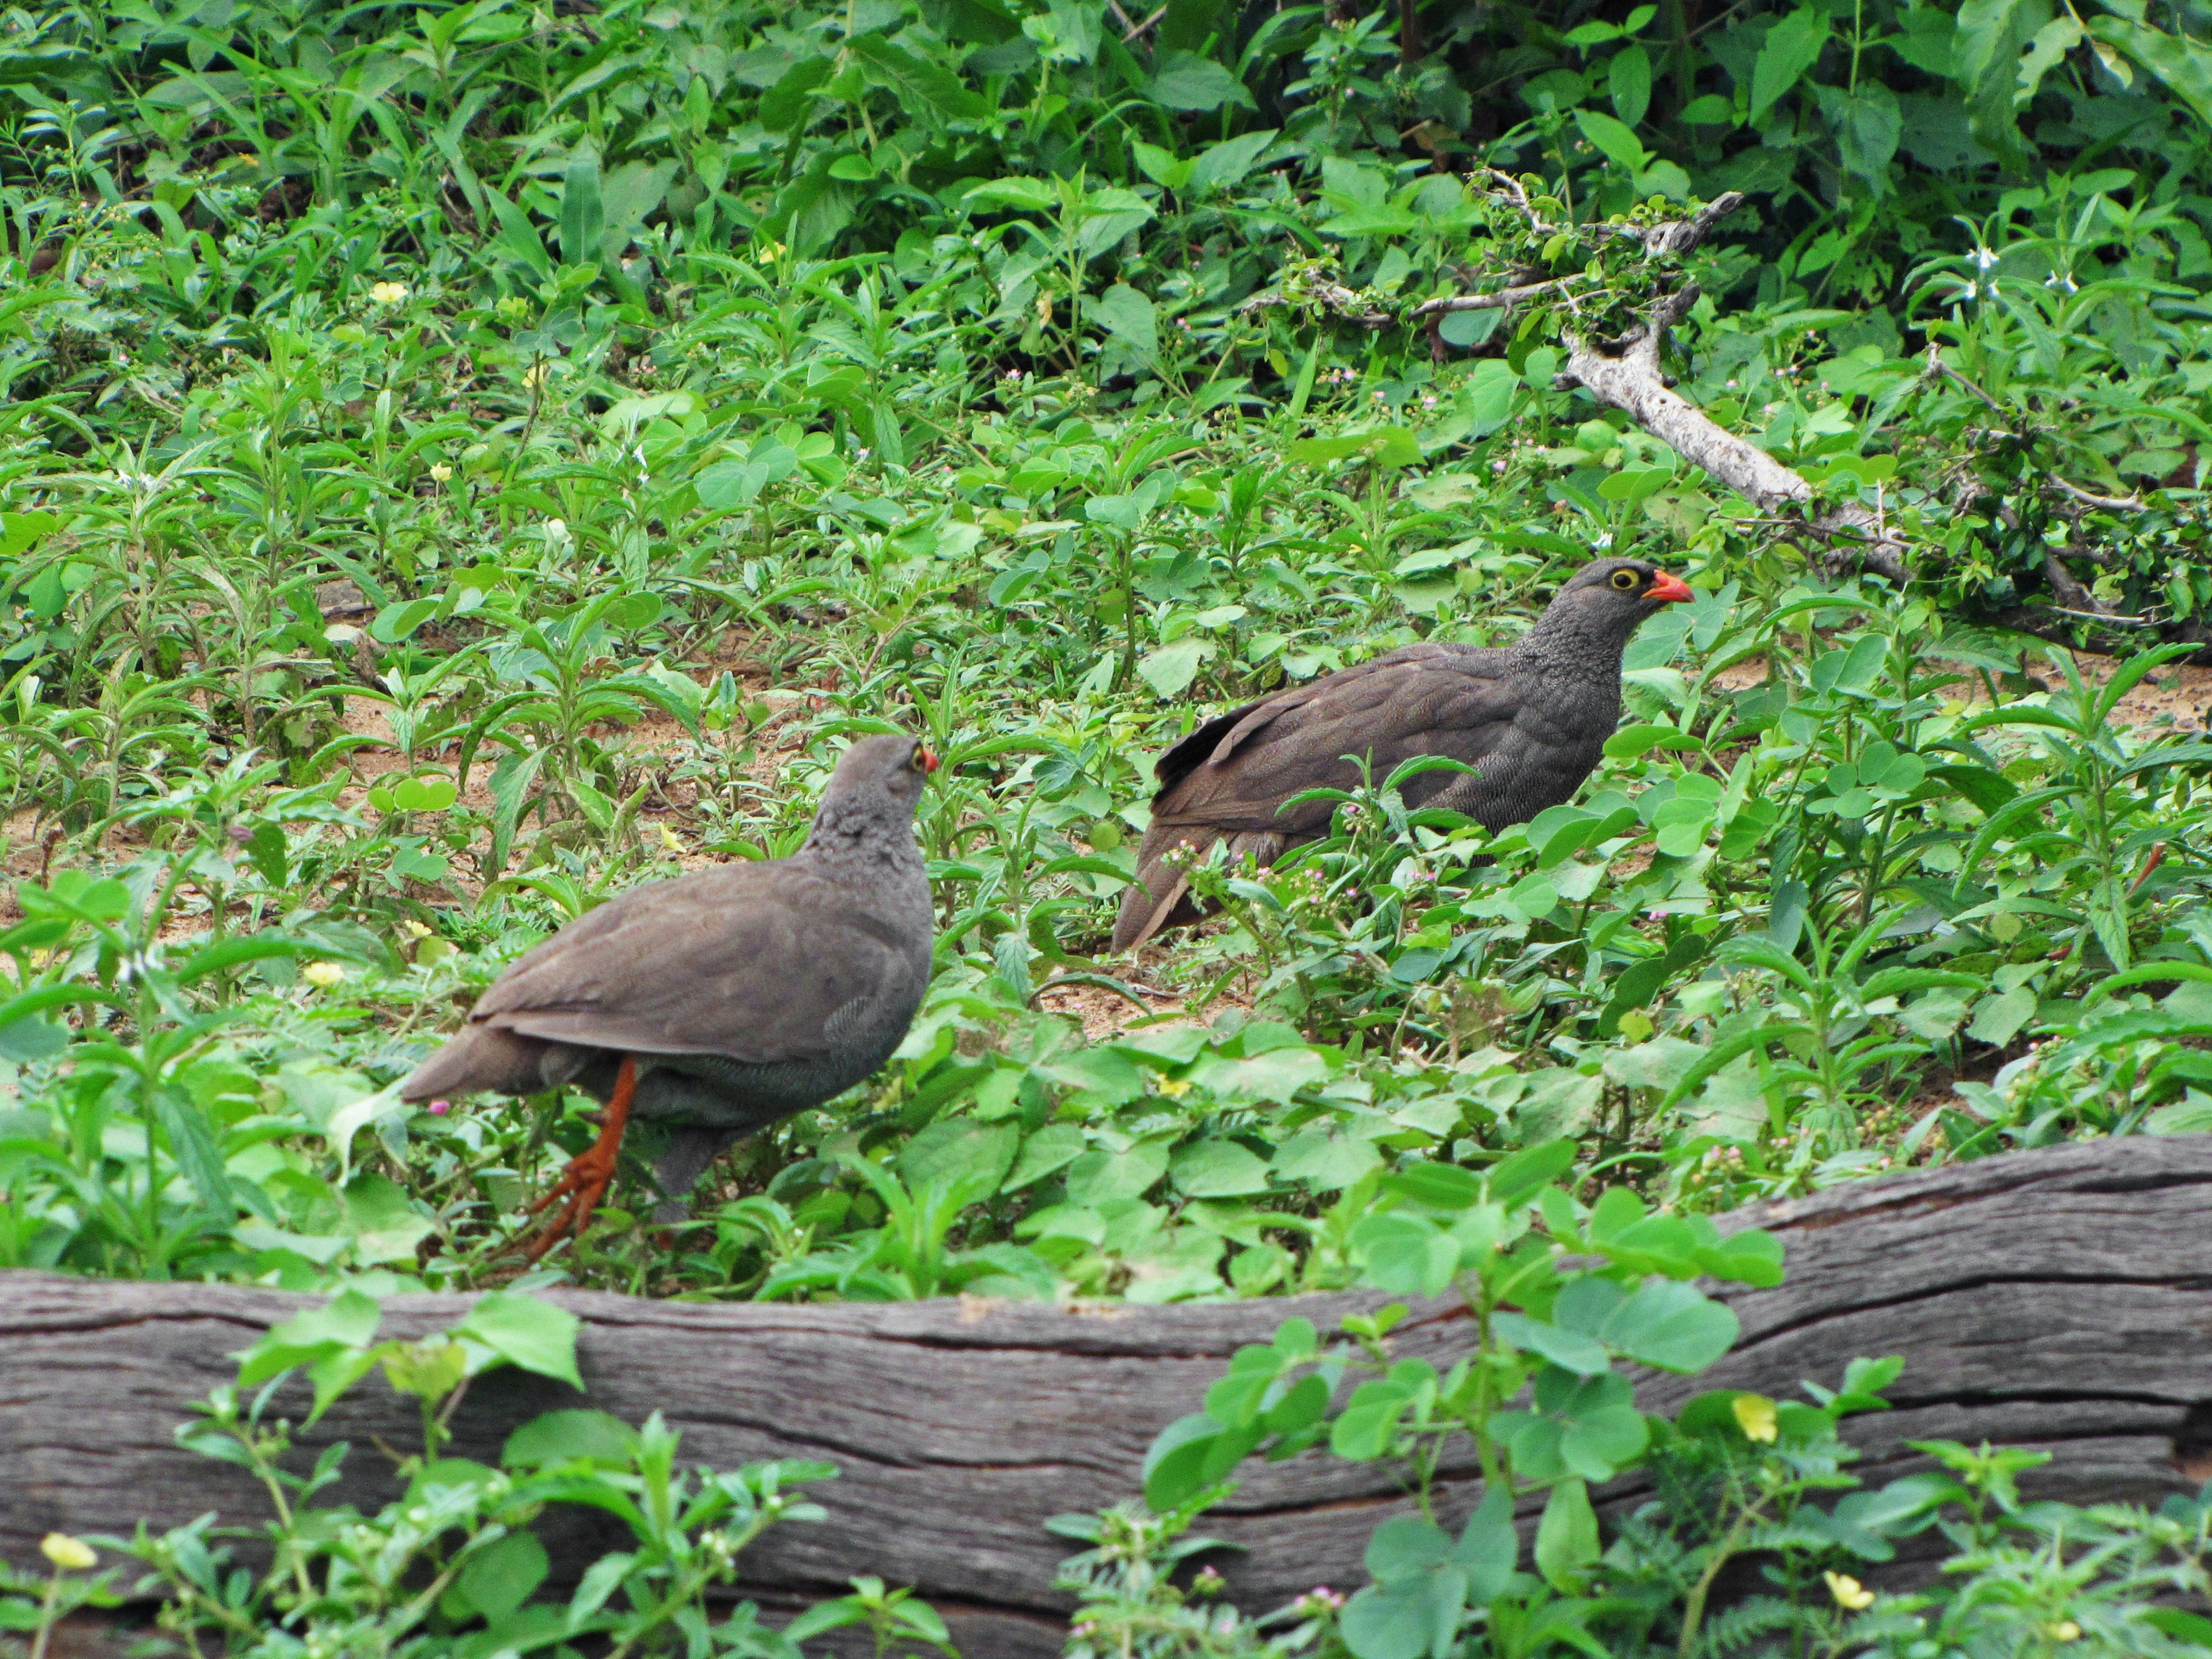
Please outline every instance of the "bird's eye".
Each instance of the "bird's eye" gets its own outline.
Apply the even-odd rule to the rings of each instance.
[[[927,761],[927,750],[924,745],[916,744],[910,753],[908,763],[909,770],[922,771],[926,769]]]
[[[1638,575],[1632,568],[1622,568],[1615,571],[1610,578],[1610,583],[1614,588],[1623,591],[1632,590],[1638,586]]]

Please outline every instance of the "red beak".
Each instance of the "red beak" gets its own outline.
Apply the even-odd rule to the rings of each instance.
[[[1662,603],[1687,602],[1694,600],[1697,596],[1692,589],[1680,579],[1670,573],[1661,571],[1656,575],[1652,586],[1645,596],[1648,600]]]
[[[922,765],[926,775],[933,774],[939,767],[941,763],[938,756],[933,749],[925,747],[922,751]]]

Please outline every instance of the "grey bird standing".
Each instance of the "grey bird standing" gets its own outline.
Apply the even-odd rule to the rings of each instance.
[[[623,1133],[632,1115],[666,1127],[670,1142],[655,1170],[665,1194],[681,1199],[714,1157],[741,1136],[837,1095],[881,1067],[902,1039],[927,986],[933,933],[932,900],[911,821],[934,753],[907,737],[874,736],[857,741],[838,762],[802,848],[787,860],[723,866],[632,889],[580,917],[514,962],[476,1004],[462,1030],[405,1079],[399,1092],[410,1102],[477,1091],[525,1096],[574,1083],[606,1104],[604,1132],[532,1210],[568,1200],[528,1250],[534,1261],[562,1237],[580,1233],[611,1182]]]
[[[1195,858],[1223,841],[1233,860],[1250,854],[1261,866],[1327,833],[1334,806],[1326,801],[1285,808],[1292,796],[1318,787],[1351,789],[1361,781],[1352,756],[1366,756],[1377,782],[1409,758],[1437,755],[1475,767],[1472,774],[1438,769],[1418,775],[1405,788],[1407,804],[1455,810],[1495,832],[1569,799],[1594,768],[1620,719],[1623,652],[1636,626],[1667,605],[1695,598],[1682,580],[1639,559],[1605,559],[1587,565],[1563,586],[1530,631],[1510,649],[1419,642],[1243,706],[1202,724],[1160,757],[1150,825],[1138,852],[1138,881],[1124,892],[1112,945],[1121,951],[1200,917],[1176,848]]]

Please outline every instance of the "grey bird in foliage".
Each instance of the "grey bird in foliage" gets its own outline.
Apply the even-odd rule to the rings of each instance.
[[[855,743],[836,765],[802,849],[787,860],[723,866],[632,889],[580,917],[517,960],[479,1000],[461,1031],[404,1081],[400,1094],[410,1101],[479,1091],[525,1096],[574,1083],[606,1104],[603,1133],[534,1208],[567,1200],[528,1251],[534,1261],[562,1237],[580,1232],[611,1183],[624,1130],[632,1116],[665,1127],[670,1139],[655,1170],[665,1194],[680,1199],[718,1153],[741,1136],[839,1094],[882,1066],[903,1037],[927,986],[933,933],[932,900],[912,823],[925,779],[939,763],[926,746],[904,737],[873,736]]]
[[[1237,708],[1202,724],[1159,759],[1151,822],[1138,854],[1138,881],[1124,892],[1112,945],[1121,951],[1200,917],[1184,869],[1220,841],[1234,860],[1250,854],[1261,866],[1327,833],[1334,807],[1326,800],[1285,807],[1291,797],[1317,787],[1351,789],[1361,781],[1352,756],[1366,757],[1377,783],[1407,759],[1436,755],[1474,766],[1472,775],[1441,769],[1417,775],[1404,789],[1408,805],[1456,810],[1495,832],[1569,799],[1594,768],[1620,719],[1623,652],[1636,626],[1666,605],[1695,597],[1681,580],[1638,559],[1603,559],[1587,565],[1562,586],[1531,630],[1510,649],[1419,642]]]

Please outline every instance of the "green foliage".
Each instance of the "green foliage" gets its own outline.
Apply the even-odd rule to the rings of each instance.
[[[1357,1616],[1322,1597],[1250,1637],[1286,1652],[1377,1626],[1401,1649],[1474,1607],[1510,1606],[1516,1652],[1577,1644],[1607,1551],[1585,1484],[1672,1443],[1624,1398],[1617,1359],[1696,1368],[1728,1335],[1689,1278],[1765,1272],[1705,1231],[1705,1214],[1903,1166],[2092,1135],[2212,1128],[2205,721],[2182,646],[2203,640],[2212,70],[2202,8],[1970,4],[1231,8],[964,0],[314,9],[251,0],[217,9],[52,3],[0,19],[0,769],[15,901],[0,934],[0,1265],[374,1295],[574,1282],[691,1297],[1211,1299],[1373,1284],[1407,1296],[1467,1283],[1496,1315],[1466,1376],[1398,1375],[1367,1345],[1280,1348],[1153,1469],[1182,1523],[1115,1520],[1078,1577],[1133,1642],[1242,1643],[1245,1626],[1161,1574],[1205,1486],[1252,1446],[1313,1438],[1377,1459],[1459,1432],[1548,1503],[1529,1583],[1485,1603],[1497,1527],[1399,1538]],[[390,1088],[508,960],[617,890],[708,860],[788,854],[842,742],[889,724],[926,732],[945,760],[919,823],[940,909],[935,983],[906,1045],[879,1078],[738,1148],[665,1231],[641,1165],[578,1247],[509,1285],[509,1248],[532,1194],[596,1133],[580,1097],[404,1107]],[[1648,553],[1698,589],[1631,645],[1625,725],[1577,799],[1497,833],[1406,803],[1415,768],[1340,792],[1331,836],[1265,871],[1207,861],[1190,878],[1219,916],[1139,964],[1101,960],[1160,750],[1208,713],[1418,640],[1510,644],[1561,578],[1597,550]],[[1562,375],[1575,349],[1617,350],[1665,301],[1679,315],[1657,366],[1707,420],[1803,482],[1806,517],[1856,512],[1904,550],[1891,564],[1730,486]],[[299,1364],[380,1367],[436,1418],[474,1367],[544,1359],[550,1334],[495,1302],[449,1346],[392,1351],[332,1325]],[[1608,1265],[1508,1296],[1503,1263],[1572,1237]],[[883,1642],[939,1640],[912,1601],[864,1584],[842,1605]],[[1339,1366],[1358,1403],[1315,1405]]]
[[[678,1437],[655,1415],[640,1428],[586,1408],[550,1412],[514,1429],[495,1468],[444,1455],[449,1418],[474,1375],[506,1362],[576,1385],[574,1316],[529,1297],[502,1291],[480,1297],[453,1330],[413,1341],[373,1341],[381,1315],[375,1299],[351,1290],[269,1332],[241,1357],[236,1383],[216,1388],[177,1436],[185,1447],[251,1471],[268,1494],[270,1516],[258,1529],[224,1526],[216,1512],[157,1535],[142,1526],[134,1539],[48,1540],[54,1568],[41,1607],[0,1595],[0,1628],[44,1630],[62,1604],[114,1605],[112,1568],[93,1580],[68,1579],[64,1568],[89,1565],[94,1545],[145,1565],[139,1593],[163,1595],[160,1624],[198,1653],[270,1656],[313,1651],[429,1655],[694,1652],[790,1659],[802,1638],[853,1624],[874,1629],[881,1652],[908,1640],[946,1649],[945,1627],[932,1608],[874,1580],[855,1580],[854,1595],[818,1603],[781,1632],[762,1624],[752,1604],[709,1608],[708,1594],[733,1579],[738,1555],[769,1524],[822,1517],[794,1489],[836,1475],[833,1465],[784,1461],[724,1473],[678,1466]],[[372,1515],[325,1496],[346,1479],[347,1444],[328,1445],[306,1474],[291,1467],[295,1425],[271,1411],[284,1382],[303,1366],[315,1389],[311,1423],[374,1369],[422,1406],[423,1449],[397,1462],[403,1494]],[[628,1547],[599,1557],[565,1596],[544,1595],[551,1561],[533,1526],[572,1504],[604,1511],[629,1531]],[[237,1561],[234,1542],[250,1537],[266,1547],[265,1570]]]

